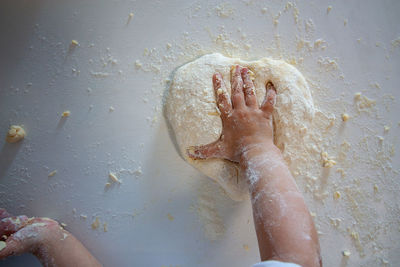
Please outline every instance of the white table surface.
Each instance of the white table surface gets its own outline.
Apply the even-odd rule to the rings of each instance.
[[[372,191],[372,184],[379,184],[378,198],[355,198],[356,207],[363,213],[364,206],[373,209],[373,216],[364,216],[366,228],[358,228],[366,256],[362,258],[346,230],[347,226],[357,228],[358,216],[349,208],[349,197],[336,204],[330,198],[324,202],[315,199],[311,193],[305,193],[310,209],[315,212],[325,266],[398,266],[400,260],[399,207],[399,148],[400,46],[391,42],[400,36],[400,1],[304,1],[292,2],[299,12],[296,24],[293,5],[285,11],[286,1],[230,1],[218,12],[219,1],[41,1],[5,0],[0,5],[0,133],[4,137],[10,124],[23,124],[27,132],[25,140],[17,144],[8,144],[0,137],[0,206],[15,214],[51,217],[67,224],[67,229],[80,239],[105,266],[249,266],[259,260],[259,256],[249,202],[236,203],[221,195],[218,187],[187,164],[180,158],[170,138],[162,113],[162,98],[167,87],[165,81],[174,69],[202,54],[216,51],[249,59],[267,56],[289,60],[295,58],[303,62],[297,66],[309,80],[317,81],[318,88],[311,85],[316,105],[323,110],[339,117],[343,109],[353,114],[352,95],[359,91],[378,101],[374,115],[361,114],[347,125],[345,136],[356,153],[347,160],[355,162],[342,181],[334,171],[328,181],[328,190],[360,182],[360,191]],[[370,169],[370,163],[357,156],[360,137],[384,136],[386,145],[395,153],[384,161],[393,169]],[[212,242],[204,233],[205,220],[195,212],[199,196],[205,187],[212,200],[211,206],[221,218],[225,233]],[[0,266],[34,266],[39,264],[32,256],[26,255],[0,262]],[[326,40],[326,49],[297,50],[296,37],[313,42],[318,39]],[[123,183],[108,190],[104,188],[109,170],[118,172]],[[318,64],[318,59],[336,59],[339,69],[330,71]],[[95,217],[108,224],[108,233],[89,227]],[[341,231],[330,225],[329,216],[342,218]],[[63,110],[71,110],[71,116],[65,120],[59,120]],[[345,248],[353,252],[348,260],[343,259],[341,253]],[[135,176],[128,173],[140,167],[143,173]],[[70,50],[69,45],[74,38],[80,45]],[[97,72],[108,73],[108,77],[94,77]],[[383,125],[392,126],[388,133],[383,133]],[[53,178],[47,178],[52,169],[58,172]],[[129,12],[135,13],[133,19],[127,24]],[[282,10],[276,26],[273,18]],[[151,50],[151,56],[143,55],[146,48]],[[142,69],[135,66],[136,59],[142,63]],[[372,153],[380,147],[371,145]],[[80,218],[81,213],[89,217],[85,220]],[[367,241],[369,233],[374,241]],[[333,9],[327,14],[329,4]],[[175,219],[169,220],[168,213]]]

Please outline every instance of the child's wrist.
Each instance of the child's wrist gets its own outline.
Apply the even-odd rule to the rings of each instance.
[[[272,141],[270,142],[255,143],[247,145],[246,145],[243,150],[240,157],[240,162],[239,162],[241,166],[247,166],[248,161],[252,158],[258,156],[262,154],[270,155],[274,157],[281,158],[281,153],[279,149],[274,145]]]

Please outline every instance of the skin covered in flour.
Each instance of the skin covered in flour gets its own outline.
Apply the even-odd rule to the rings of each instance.
[[[273,133],[272,114],[275,102],[276,92],[272,83],[268,82],[266,86],[266,96],[264,102],[259,106],[255,95],[254,86],[249,74],[249,69],[236,65],[231,76],[231,98],[228,94],[226,86],[221,75],[217,72],[213,77],[213,84],[222,123],[222,132],[220,138],[214,142],[207,145],[192,147],[188,149],[187,154],[193,159],[221,158],[238,163],[243,177],[247,181],[251,198],[256,231],[260,250],[261,260],[274,260],[297,263],[303,266],[322,266],[318,237],[314,224],[304,200],[284,160],[280,151],[273,143]]]
[[[26,216],[12,216],[5,209],[0,209],[0,260],[9,256],[18,255],[25,253],[31,253],[36,256],[43,266],[83,266],[96,267],[101,265],[80,242],[73,235],[62,228],[57,221],[47,218],[36,218],[38,217],[29,218]]]

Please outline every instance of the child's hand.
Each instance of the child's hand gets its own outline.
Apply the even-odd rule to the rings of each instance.
[[[276,94],[275,89],[270,81],[266,86],[266,97],[260,108],[257,102],[254,85],[251,79],[247,68],[243,68],[237,65],[232,76],[231,83],[231,97],[230,100],[222,76],[218,73],[214,74],[213,79],[213,83],[217,101],[217,105],[221,113],[222,125],[222,132],[220,138],[216,141],[207,145],[191,147],[187,152],[192,159],[223,158],[235,162],[239,162],[241,156],[244,152],[257,146],[268,147],[273,146],[273,137],[272,114],[275,102]]]
[[[12,216],[3,209],[0,209],[0,259],[3,259],[9,256],[22,254],[28,252],[35,254],[39,253],[40,247],[55,238],[63,238],[62,229],[57,222],[48,218],[29,218],[26,216]]]

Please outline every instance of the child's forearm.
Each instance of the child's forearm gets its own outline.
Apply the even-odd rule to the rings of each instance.
[[[283,261],[297,263],[303,266],[320,266],[319,246],[318,239],[314,224],[307,208],[303,197],[297,188],[296,184],[281,155],[279,149],[272,145],[268,146],[255,146],[246,151],[243,155],[240,163],[242,171],[249,183],[249,187],[252,203],[253,213],[261,257],[262,260],[269,260],[273,259]]]
[[[52,234],[51,237],[41,243],[34,252],[34,254],[44,266],[83,266],[96,267],[101,265],[80,242],[73,235],[66,231],[60,228],[60,230]]]

